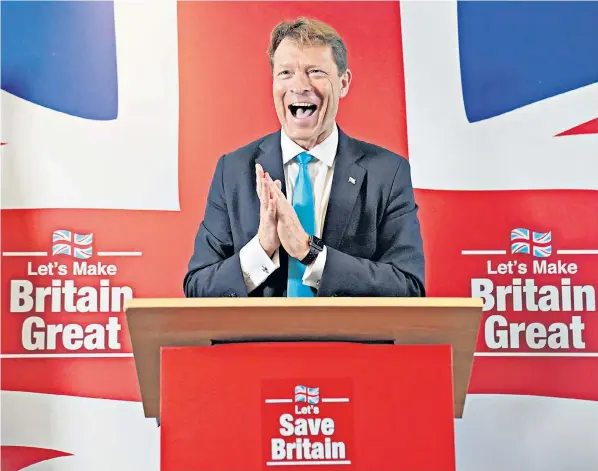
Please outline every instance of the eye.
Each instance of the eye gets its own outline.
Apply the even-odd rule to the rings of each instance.
[[[308,72],[311,74],[317,74],[315,75],[325,74],[325,72],[319,69],[312,69]]]
[[[283,70],[278,73],[279,76],[286,76],[290,75],[290,71],[286,70]]]

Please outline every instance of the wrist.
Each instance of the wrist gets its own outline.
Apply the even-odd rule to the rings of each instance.
[[[309,254],[310,250],[309,239],[309,235],[305,234],[304,240],[302,244],[301,245],[301,250],[300,250],[295,258],[298,260],[302,260]]]
[[[299,259],[302,264],[309,266],[316,260],[319,255],[324,249],[324,245],[321,239],[316,236],[309,236],[308,239],[308,249],[306,253]]]
[[[262,248],[269,258],[271,258],[278,247],[267,245],[269,244],[264,244],[258,235],[258,240],[260,244],[261,248]]]

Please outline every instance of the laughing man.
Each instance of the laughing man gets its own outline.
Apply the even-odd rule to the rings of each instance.
[[[335,122],[340,99],[349,92],[352,77],[343,40],[333,28],[316,20],[300,18],[293,22],[282,22],[272,30],[269,51],[272,73],[273,99],[281,129],[220,158],[215,171],[203,220],[196,236],[194,249],[184,281],[184,290],[187,297],[236,297],[253,296],[276,297],[345,296],[414,297],[425,296],[423,247],[408,160],[378,146],[357,140],[345,134]]]

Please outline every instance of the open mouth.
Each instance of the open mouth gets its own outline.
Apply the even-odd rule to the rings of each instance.
[[[291,112],[292,116],[298,119],[303,119],[308,118],[314,114],[317,109],[317,105],[310,103],[293,103],[288,106],[288,108]]]

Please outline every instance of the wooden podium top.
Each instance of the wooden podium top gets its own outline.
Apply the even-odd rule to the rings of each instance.
[[[462,416],[480,324],[483,304],[482,299],[466,298],[353,298],[339,297],[317,298],[213,298],[131,299],[126,302],[125,310],[146,417],[159,417],[160,348],[170,346],[206,346],[215,341],[286,340],[393,341],[397,344],[452,344],[454,389],[455,417]]]

